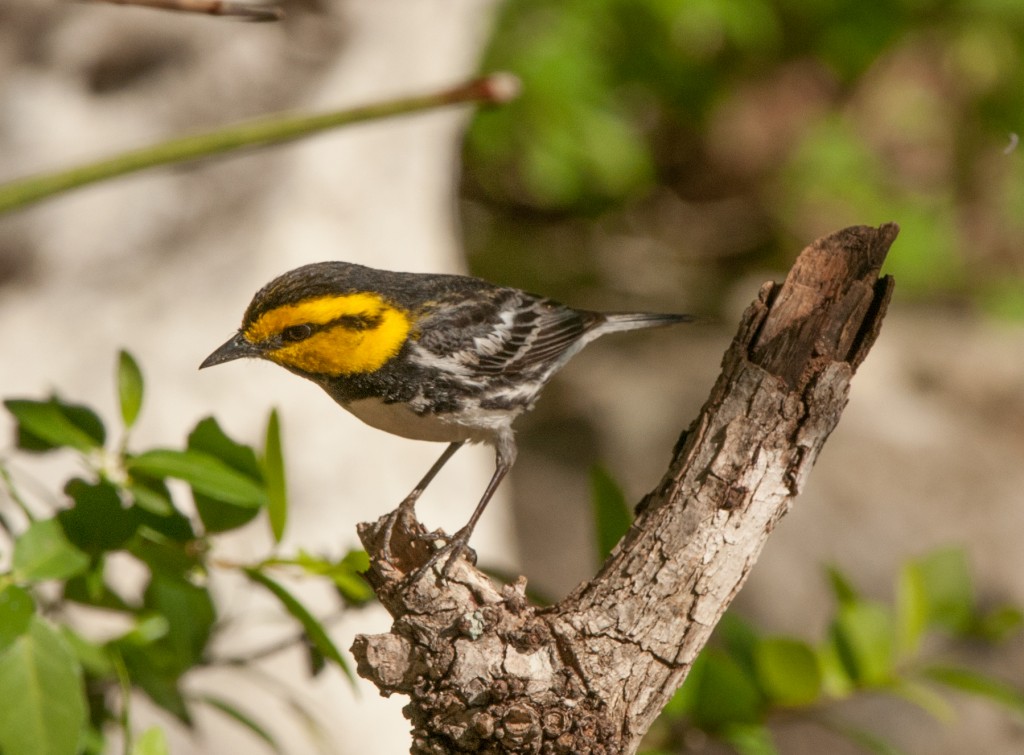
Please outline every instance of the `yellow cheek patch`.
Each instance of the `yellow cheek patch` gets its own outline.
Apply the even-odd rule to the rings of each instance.
[[[289,343],[266,353],[266,357],[279,364],[312,373],[335,375],[348,375],[375,371],[398,353],[410,330],[410,320],[405,312],[392,306],[375,294],[361,293],[337,296],[326,296],[282,306],[264,313],[244,331],[250,341],[258,343],[279,333],[290,326],[303,324],[322,325],[347,317],[356,318],[371,323],[369,327],[360,328],[342,321],[299,342]]]

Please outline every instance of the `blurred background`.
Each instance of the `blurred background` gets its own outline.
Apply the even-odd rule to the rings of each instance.
[[[274,275],[304,262],[333,258],[414,271],[462,270],[591,309],[693,311],[713,324],[603,340],[577,357],[519,426],[521,454],[504,493],[511,506],[489,510],[474,541],[482,562],[525,573],[536,590],[557,599],[597,568],[587,480],[593,464],[604,466],[634,503],[657,483],[680,431],[697,415],[740,314],[764,279],[780,279],[803,245],[845,225],[897,222],[902,229],[884,270],[896,277],[896,293],[880,339],[853,383],[851,402],[791,514],[781,523],[735,605],[766,630],[821,637],[831,609],[822,564],[839,564],[870,595],[886,599],[899,562],[940,545],[965,546],[982,602],[1024,602],[1024,146],[1024,4],[995,0],[804,3],[782,0],[294,0],[279,24],[260,24],[91,3],[7,0],[0,7],[0,181],[280,110],[324,110],[447,86],[480,71],[511,70],[524,81],[520,99],[499,109],[446,111],[359,126],[293,145],[116,180],[0,217],[0,395],[38,396],[53,389],[113,412],[112,368],[118,347],[137,354],[150,386],[138,440],[153,444],[177,442],[200,417],[213,412],[238,437],[256,439],[270,405],[281,409],[294,512],[287,545],[341,551],[355,543],[353,522],[381,515],[406,493],[440,449],[381,435],[348,418],[315,389],[268,365],[236,364],[198,375],[195,366],[233,331],[252,292]],[[408,745],[399,701],[380,701],[369,687],[354,701],[343,681],[307,681],[287,653],[271,667],[318,707],[327,736],[318,740],[267,697],[269,723],[295,732],[293,752],[400,752]],[[1024,726],[997,709],[957,699],[958,719],[942,726],[909,706],[862,699],[847,713],[912,753],[1021,752]],[[474,449],[448,467],[419,510],[430,526],[458,527],[493,468],[489,451]],[[781,722],[775,730],[783,753],[856,752],[800,724]],[[1024,683],[1024,645],[1019,641],[972,658],[1018,686]],[[174,752],[222,752],[237,734],[200,718],[200,738],[180,732]],[[384,630],[386,616],[360,617],[336,630],[346,648],[355,632]],[[270,547],[264,532],[224,545],[254,557]],[[260,608],[234,597],[229,609],[247,616]],[[28,472],[45,482],[50,467],[34,463]]]

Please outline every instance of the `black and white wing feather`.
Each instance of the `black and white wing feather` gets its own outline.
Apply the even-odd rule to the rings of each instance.
[[[546,380],[586,344],[605,333],[654,327],[692,320],[688,315],[637,313],[608,314],[574,309],[552,300],[515,289],[494,288],[485,296],[446,302],[422,322],[424,336],[418,345],[430,354],[432,365],[469,378],[487,380],[499,376],[508,380]]]
[[[464,301],[453,308],[450,303],[435,315],[445,320],[445,324],[424,321],[424,336],[418,345],[433,356],[435,366],[446,364],[449,370],[466,376],[484,378],[500,375],[510,379],[522,378],[532,374],[553,372],[588,340],[587,334],[604,319],[601,315],[575,310],[550,300],[512,289],[496,289],[490,297]]]

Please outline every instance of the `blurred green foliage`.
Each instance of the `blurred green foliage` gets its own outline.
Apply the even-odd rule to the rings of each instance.
[[[300,551],[297,556],[274,555],[254,563],[233,564],[216,555],[216,534],[237,530],[267,511],[273,542],[280,543],[288,516],[279,420],[271,413],[263,451],[233,441],[211,417],[198,422],[183,449],[130,450],[130,433],[143,405],[143,373],[128,352],[120,353],[117,370],[121,425],[113,434],[92,408],[59,399],[7,399],[4,405],[15,421],[15,441],[20,454],[64,453],[77,456],[80,470],[59,492],[29,501],[9,460],[0,458],[0,551],[10,555],[9,566],[0,570],[0,700],[0,750],[6,755],[52,755],[106,752],[111,727],[120,727],[125,752],[156,755],[168,751],[162,730],[153,728],[133,738],[130,698],[137,690],[186,724],[197,704],[220,711],[278,752],[282,749],[258,719],[228,700],[189,692],[184,678],[207,667],[234,666],[243,674],[257,658],[294,645],[304,647],[313,674],[330,664],[351,678],[351,671],[322,622],[290,592],[278,575],[292,573],[326,580],[338,595],[339,607],[366,605],[374,595],[359,573],[367,568],[366,554],[356,550],[337,560]],[[269,594],[296,623],[296,636],[246,655],[229,656],[214,651],[210,642],[228,626],[210,585],[220,573],[235,571]],[[78,633],[74,607],[106,616],[122,629],[101,638]],[[197,516],[186,515],[167,483],[173,480],[189,492]],[[128,566],[139,575],[134,589],[116,577]]]
[[[473,267],[480,272],[523,285],[570,291],[576,300],[615,287],[643,266],[677,279],[676,297],[699,300],[703,289],[714,291],[744,270],[772,263],[783,268],[805,242],[846,225],[897,221],[903,229],[886,270],[898,277],[900,295],[962,300],[1007,317],[1024,315],[1024,149],[1012,149],[1024,117],[1024,4],[1002,0],[830,0],[818,3],[771,0],[509,0],[502,7],[482,68],[512,70],[525,85],[519,101],[477,114],[466,143],[465,219]]]
[[[826,637],[816,644],[791,636],[768,635],[730,611],[723,616],[710,643],[693,664],[683,685],[664,709],[645,739],[644,755],[665,755],[690,751],[686,744],[695,730],[724,742],[741,755],[770,755],[776,752],[771,723],[782,718],[816,724],[859,745],[866,751],[891,755],[900,751],[878,735],[843,721],[834,704],[858,695],[885,694],[918,706],[942,722],[953,720],[952,708],[938,690],[974,695],[1000,706],[1024,720],[1024,690],[1004,680],[943,660],[967,646],[995,645],[1019,634],[1024,622],[1024,610],[1010,603],[984,609],[976,599],[966,554],[960,548],[942,548],[905,562],[895,579],[893,603],[885,604],[863,596],[849,577],[834,566],[825,572],[836,604]],[[631,514],[614,480],[604,469],[594,469],[591,478],[599,557],[602,561],[630,526]],[[934,641],[938,634],[945,635],[945,646]]]
[[[919,707],[942,723],[955,721],[954,710],[943,693],[973,695],[1001,707],[1024,721],[1024,687],[951,660],[963,656],[965,650],[994,649],[1011,637],[1019,637],[1024,626],[1024,609],[1009,603],[984,607],[976,597],[967,554],[958,547],[945,547],[905,561],[895,578],[891,604],[866,598],[848,575],[833,565],[825,571],[835,605],[826,636],[816,643],[792,636],[766,634],[731,610],[722,617],[710,642],[693,663],[684,682],[645,737],[642,755],[666,755],[689,752],[694,732],[720,740],[741,755],[775,755],[773,722],[798,721],[815,725],[872,753],[897,755],[901,750],[878,734],[845,721],[837,704],[856,696],[885,695]],[[604,560],[631,525],[632,514],[617,484],[607,471],[597,467],[591,473],[591,496],[594,509],[599,560]]]
[[[833,568],[829,574],[836,604],[826,637],[815,643],[797,637],[767,635],[732,613],[725,614],[709,647],[696,660],[684,684],[648,735],[646,755],[686,751],[687,732],[695,728],[728,744],[739,753],[774,753],[772,722],[802,720],[850,740],[868,752],[896,753],[900,750],[877,734],[845,722],[838,703],[858,695],[885,695],[919,707],[940,722],[955,722],[954,710],[945,693],[973,695],[989,701],[1024,720],[1024,692],[1019,685],[950,661],[967,649],[993,645],[1019,633],[1024,617],[1019,607],[1006,605],[986,610],[975,601],[967,559],[961,549],[944,548],[906,562],[897,576],[893,602],[888,604],[862,597],[847,577]]]

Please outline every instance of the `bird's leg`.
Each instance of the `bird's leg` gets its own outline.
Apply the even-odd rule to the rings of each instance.
[[[467,548],[469,539],[481,515],[501,482],[511,468],[516,456],[516,449],[510,438],[509,441],[498,446],[496,457],[496,469],[481,498],[466,525],[452,536],[446,539],[448,543],[435,551],[423,566],[416,571],[412,578],[415,581],[430,570],[439,560],[448,555],[441,570],[441,578],[445,579],[461,553]],[[435,537],[432,539],[443,539]]]
[[[463,441],[457,441],[449,444],[440,457],[431,467],[426,474],[400,504],[396,509],[389,513],[381,528],[382,552],[386,559],[391,560],[391,542],[394,526],[400,517],[412,515],[416,501],[447,462],[463,444]]]

